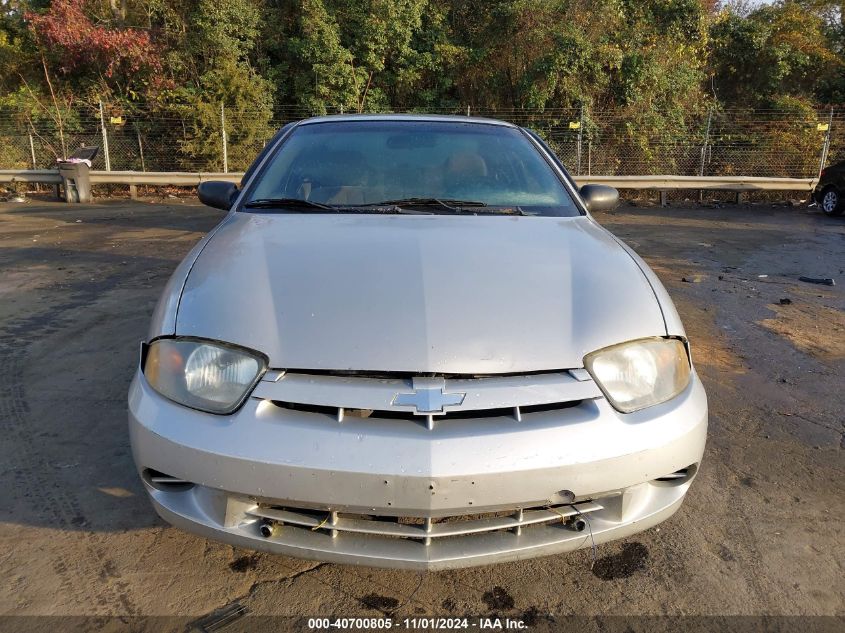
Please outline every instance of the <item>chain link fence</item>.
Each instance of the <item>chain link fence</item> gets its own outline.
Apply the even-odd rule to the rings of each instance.
[[[764,110],[715,110],[687,115],[680,121],[658,110],[636,117],[617,112],[593,111],[586,108],[534,111],[520,109],[498,110],[461,107],[428,113],[473,115],[507,120],[538,131],[549,143],[574,175],[724,175],[807,178],[817,176],[823,163],[845,159],[845,109],[822,109],[799,116]],[[266,112],[232,111],[222,107],[214,111],[108,116],[98,107],[65,118],[60,125],[50,118],[34,121],[0,113],[0,169],[45,169],[83,145],[101,147],[92,168],[105,170],[217,172],[244,170],[279,127],[287,122],[312,116],[312,112],[295,106],[278,108],[271,117]]]

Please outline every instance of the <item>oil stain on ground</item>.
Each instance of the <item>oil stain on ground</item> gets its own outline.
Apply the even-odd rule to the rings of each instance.
[[[593,574],[602,580],[607,581],[630,577],[635,573],[644,569],[649,556],[648,548],[640,542],[623,544],[621,553],[598,559],[593,567]]]
[[[492,611],[513,609],[515,603],[513,599],[505,589],[499,586],[495,586],[492,590],[483,594],[482,599],[487,606]]]
[[[547,612],[542,612],[535,606],[531,606],[522,613],[521,619],[527,627],[532,627],[538,624],[542,621],[549,622],[553,622],[554,618]]]
[[[365,607],[385,613],[393,612],[399,605],[399,601],[395,598],[382,596],[375,594],[370,594],[359,599],[359,602]]]
[[[231,570],[238,573],[244,573],[249,570],[256,568],[259,561],[259,556],[254,554],[252,555],[248,555],[242,556],[236,559],[229,564]]]

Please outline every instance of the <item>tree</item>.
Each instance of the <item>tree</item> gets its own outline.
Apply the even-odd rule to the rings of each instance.
[[[830,38],[830,25],[818,11],[809,10],[811,3],[783,2],[770,6],[762,7],[743,17],[729,9],[723,10],[711,28],[711,37],[713,44],[711,64],[716,92],[720,100],[731,105],[755,107],[766,106],[784,96],[814,98],[833,95],[836,85],[841,85],[842,59],[837,53]]]
[[[86,0],[53,0],[48,10],[44,14],[31,11],[25,14],[44,65],[54,68],[59,75],[78,90],[81,86],[90,95],[107,96],[132,100],[143,94],[160,86],[161,57],[148,32],[133,28],[114,28],[96,25],[85,11],[90,2]]]
[[[0,2],[0,113],[42,135],[58,155],[64,152],[63,129],[72,131],[102,98],[110,115],[121,116],[152,134],[170,138],[179,133],[181,152],[166,166],[220,168],[220,106],[227,108],[231,168],[247,162],[271,131],[271,120],[286,117],[286,105],[306,112],[412,110],[491,110],[526,123],[556,124],[554,143],[581,135],[586,142],[602,137],[605,152],[618,157],[607,169],[625,169],[620,157],[643,156],[654,170],[689,170],[689,161],[698,162],[696,149],[671,155],[657,149],[702,134],[707,111],[734,108],[769,108],[797,118],[820,104],[845,102],[843,2],[828,0],[781,0],[769,6],[735,0],[333,0],[19,0]],[[568,131],[584,107],[584,129]]]
[[[170,13],[170,19],[176,26],[176,34],[184,36],[180,43],[181,59],[174,59],[174,67],[180,70],[183,80],[180,86],[171,90],[161,109],[181,118],[185,132],[180,144],[181,152],[180,163],[187,168],[223,170],[221,107],[225,108],[228,160],[231,169],[245,169],[272,133],[270,122],[273,110],[272,85],[257,72],[252,57],[256,49],[264,14],[261,3],[251,0],[199,0],[183,8],[184,17],[175,12]]]
[[[287,39],[290,69],[293,76],[290,86],[296,100],[316,113],[325,113],[328,107],[352,109],[358,104],[353,55],[342,45],[340,26],[334,15],[330,13],[324,0],[300,0],[297,14],[292,21],[292,28]]]
[[[229,59],[202,75],[198,89],[185,95],[184,104],[174,107],[173,111],[183,118],[189,132],[180,144],[182,154],[181,163],[185,168],[222,171],[223,165],[221,151],[222,140],[221,105],[225,108],[229,168],[234,171],[246,169],[273,133],[270,123],[272,112],[271,89],[267,82],[257,74],[248,72],[234,60]]]

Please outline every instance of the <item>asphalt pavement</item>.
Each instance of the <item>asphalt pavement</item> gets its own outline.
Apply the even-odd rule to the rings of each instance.
[[[154,514],[132,464],[126,426],[126,393],[158,294],[179,260],[223,215],[185,198],[101,201],[90,205],[68,205],[42,199],[0,206],[0,615],[104,616],[79,622],[105,630],[129,621],[107,616],[175,616],[156,622],[182,628],[224,607],[255,615],[407,618],[459,616],[510,618],[532,628],[556,628],[570,616],[766,616],[807,630],[808,623],[837,630],[842,619],[788,619],[783,616],[845,616],[843,572],[845,349],[845,218],[828,218],[810,208],[762,205],[628,206],[596,218],[636,249],[653,267],[673,297],[691,338],[694,360],[708,392],[711,413],[708,445],[702,468],[681,510],[665,524],[628,539],[600,546],[594,561],[590,550],[528,561],[437,573],[389,571],[324,564],[235,549],[169,527]],[[799,276],[836,278],[833,287],[800,282]]]

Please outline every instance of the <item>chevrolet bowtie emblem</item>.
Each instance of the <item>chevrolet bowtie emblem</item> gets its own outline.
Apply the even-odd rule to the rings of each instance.
[[[448,406],[458,406],[463,403],[466,393],[445,393],[445,380],[436,378],[414,378],[412,382],[413,393],[398,393],[393,397],[392,406],[413,406],[416,414],[444,413],[444,408]]]

